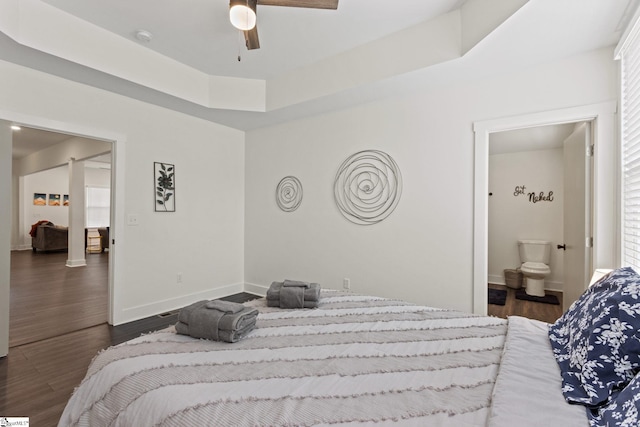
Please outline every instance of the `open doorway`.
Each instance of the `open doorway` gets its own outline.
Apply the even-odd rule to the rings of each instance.
[[[49,130],[37,129],[22,125],[12,133],[13,142],[12,205],[11,273],[9,286],[11,299],[9,326],[9,348],[49,338],[109,321],[111,254],[108,232],[101,243],[104,250],[94,254],[86,254],[80,267],[69,267],[68,248],[58,247],[70,239],[73,227],[85,228],[85,224],[70,224],[69,208],[75,199],[70,191],[70,159],[82,165],[82,185],[87,191],[91,188],[111,189],[113,180],[112,172],[112,143]],[[37,245],[33,244],[38,229],[37,224],[45,224],[51,235],[38,236]],[[109,221],[114,216],[108,203],[105,224],[99,224],[108,231],[111,227]],[[76,197],[75,203],[82,203],[84,212],[86,197]],[[50,247],[47,238],[53,242]]]
[[[593,122],[593,139],[595,146],[593,189],[593,226],[594,236],[592,268],[604,268],[615,265],[620,253],[617,247],[617,213],[616,208],[618,199],[616,195],[617,182],[616,139],[615,124],[616,104],[611,102],[498,119],[474,123],[475,141],[474,204],[474,222],[473,311],[478,314],[487,314],[488,248],[489,146],[490,135],[497,132],[548,125],[581,122]]]
[[[503,317],[517,315],[553,323],[571,303],[584,291],[591,266],[591,250],[585,246],[586,236],[591,237],[592,164],[591,147],[591,122],[577,122],[532,127],[492,133],[489,138],[488,261],[488,283],[494,298],[490,298],[488,314]],[[520,269],[522,262],[529,262],[528,266],[536,266],[533,276],[528,268],[524,275]],[[497,296],[506,296],[506,300],[491,301]]]

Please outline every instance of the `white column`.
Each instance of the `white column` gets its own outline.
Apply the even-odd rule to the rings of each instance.
[[[66,264],[69,267],[75,267],[86,266],[84,237],[85,223],[85,198],[84,161],[76,161],[73,157],[69,162],[69,199],[70,203],[69,210],[68,258]]]
[[[18,208],[19,216],[18,223],[19,249],[22,250],[32,249],[31,241],[31,237],[29,234],[31,225],[35,221],[29,221],[32,219],[27,217],[27,203],[33,203],[32,199],[25,194],[25,177],[21,175],[18,179],[18,195],[17,199],[19,204]]]
[[[11,241],[10,239],[11,250],[21,249],[21,241],[19,235],[20,214],[19,209],[20,203],[18,195],[19,195],[19,178],[12,173],[11,182],[11,217],[10,221],[11,233]]]
[[[9,345],[10,276],[11,242],[11,227],[0,227],[0,358],[8,355]],[[0,194],[6,195],[10,195],[12,191],[12,132],[10,128],[11,123],[4,121],[0,121]],[[0,219],[5,224],[10,223],[11,219],[11,204],[14,197],[3,197],[3,203],[0,203]]]

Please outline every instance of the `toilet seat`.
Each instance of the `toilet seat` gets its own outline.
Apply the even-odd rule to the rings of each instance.
[[[549,266],[543,263],[535,262],[526,262],[522,264],[521,268],[521,272],[526,273],[543,275],[547,275],[551,272]]]

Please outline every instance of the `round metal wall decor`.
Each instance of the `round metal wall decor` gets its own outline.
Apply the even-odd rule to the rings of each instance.
[[[287,176],[280,181],[276,190],[276,201],[281,210],[287,212],[291,212],[297,209],[300,205],[302,201],[303,191],[301,183],[296,177],[291,176]]]
[[[388,217],[394,210],[399,202],[402,190],[402,178],[398,166],[391,156],[381,151],[375,150],[366,150],[354,154],[344,161],[337,172],[334,185],[334,195],[337,206],[344,217],[355,224],[362,225],[370,225],[378,223]]]

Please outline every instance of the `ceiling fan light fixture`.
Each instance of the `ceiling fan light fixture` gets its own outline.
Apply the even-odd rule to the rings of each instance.
[[[242,31],[248,31],[254,28],[257,20],[256,13],[256,8],[257,0],[231,0],[230,3],[229,15],[232,25]]]

